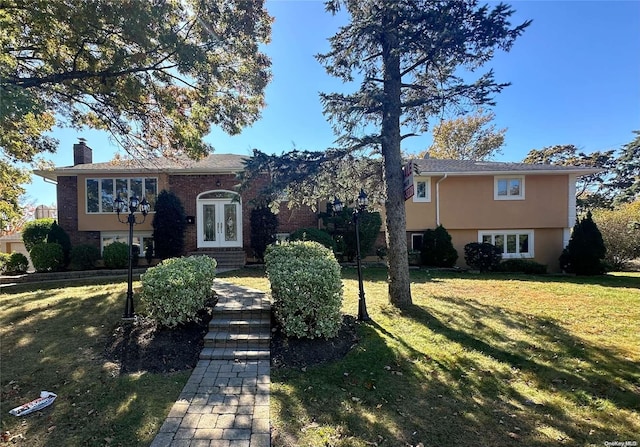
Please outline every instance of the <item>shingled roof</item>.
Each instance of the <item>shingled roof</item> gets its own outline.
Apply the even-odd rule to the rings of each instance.
[[[595,173],[602,170],[596,168],[577,166],[563,166],[544,164],[537,164],[483,161],[438,159],[431,158],[427,159],[414,159],[413,161],[420,175],[440,175],[444,174],[453,175],[489,175],[512,174],[572,174],[583,175]]]
[[[235,154],[211,154],[198,161],[187,158],[166,158],[162,157],[137,160],[117,160],[109,162],[82,164],[64,167],[57,167],[52,170],[34,170],[35,175],[54,180],[59,176],[74,176],[80,174],[101,174],[105,173],[114,174],[130,174],[143,172],[154,173],[160,172],[175,175],[208,174],[236,173],[244,169],[244,161],[249,157]]]

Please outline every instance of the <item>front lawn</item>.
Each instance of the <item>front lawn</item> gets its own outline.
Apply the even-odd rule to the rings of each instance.
[[[43,446],[143,446],[150,444],[192,371],[167,374],[142,373],[118,375],[117,366],[104,359],[103,354],[110,332],[120,320],[124,310],[126,282],[108,283],[109,279],[98,282],[53,283],[43,287],[32,283],[0,290],[0,325],[1,349],[0,382],[1,390],[0,415],[2,432],[17,445],[36,447]],[[38,397],[43,389],[59,395],[53,405],[39,412],[18,418],[8,414],[9,409]]]
[[[403,313],[387,304],[386,272],[379,269],[364,269],[368,309],[374,323],[360,326],[361,343],[342,361],[316,367],[272,370],[271,419],[274,429],[274,446],[472,446],[553,446],[557,445],[602,446],[606,442],[640,441],[640,274],[628,273],[591,278],[544,276],[449,274],[412,271],[413,307]],[[226,280],[268,291],[268,283],[258,272],[248,270],[220,275]],[[355,316],[357,305],[357,281],[354,269],[345,270],[345,312]]]

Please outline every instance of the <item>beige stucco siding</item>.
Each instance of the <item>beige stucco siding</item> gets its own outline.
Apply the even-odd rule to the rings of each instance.
[[[78,189],[77,205],[78,213],[78,231],[122,231],[127,230],[126,226],[119,222],[115,213],[87,213],[86,194],[86,179],[115,178],[129,178],[154,177],[158,179],[158,193],[164,189],[167,189],[167,174],[152,174],[148,173],[136,175],[115,174],[77,175]],[[135,231],[151,231],[154,212],[152,210],[147,217],[144,223],[135,226]],[[121,219],[126,220],[126,217],[121,216]]]
[[[497,229],[520,228],[563,228],[567,226],[568,218],[568,175],[526,175],[525,180],[525,192],[523,200],[494,200],[494,176],[450,176],[440,182],[439,195],[436,190],[436,184],[442,177],[431,177],[431,202],[415,202],[411,199],[406,203],[407,217],[407,231],[415,231],[436,227],[437,201],[439,196],[440,203],[440,223],[448,229]]]

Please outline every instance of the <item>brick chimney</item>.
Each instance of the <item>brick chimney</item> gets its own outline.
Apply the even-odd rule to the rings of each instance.
[[[92,149],[86,145],[86,140],[83,138],[79,138],[79,143],[74,144],[73,148],[74,156],[74,165],[85,164],[92,164]]]

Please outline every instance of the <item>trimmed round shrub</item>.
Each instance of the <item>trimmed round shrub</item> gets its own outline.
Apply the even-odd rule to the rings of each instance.
[[[70,265],[73,270],[89,270],[95,268],[96,261],[100,259],[100,251],[96,246],[87,244],[81,244],[73,247],[71,251],[71,258]]]
[[[10,257],[10,254],[6,253],[0,253],[0,273],[4,273],[6,270],[6,266],[9,261]]]
[[[105,267],[112,269],[120,269],[128,267],[129,255],[129,248],[128,244],[121,242],[113,242],[105,247],[103,251],[103,259]]]
[[[523,259],[509,259],[502,262],[496,267],[496,271],[514,273],[521,273],[537,275],[540,274],[547,274],[547,266],[536,262],[531,260]]]
[[[332,251],[316,242],[306,241],[298,241],[269,246],[265,255],[266,271],[271,284],[272,297],[275,316],[285,335],[299,338],[336,337],[342,322],[341,308],[343,295],[343,288],[340,272],[340,267]]]
[[[172,328],[196,319],[198,311],[203,309],[208,299],[213,296],[212,288],[217,263],[214,259],[204,256],[191,256],[193,257],[174,258],[166,259],[156,266],[150,268],[141,277],[142,291],[140,298],[149,316],[157,321],[160,325]]]
[[[56,243],[60,244],[63,249],[64,257],[64,266],[67,267],[70,262],[70,256],[72,245],[69,236],[63,228],[61,227],[54,221],[51,226],[47,236],[46,242],[51,243]]]
[[[473,242],[464,246],[465,256],[465,261],[470,267],[478,270],[481,272],[496,270],[502,258],[502,253],[500,249],[492,244]]]
[[[45,272],[62,270],[64,266],[64,253],[61,245],[56,243],[50,243],[42,242],[33,246],[29,253],[34,267],[37,272]]]
[[[335,241],[327,231],[316,228],[302,228],[291,233],[289,237],[289,241],[310,241],[317,242],[327,248],[331,250],[335,250]]]
[[[15,252],[10,255],[8,262],[6,264],[6,272],[15,274],[24,273],[28,270],[29,264],[27,257],[23,253]]]
[[[37,244],[47,241],[48,234],[55,220],[52,218],[43,218],[27,222],[24,226],[22,232],[22,239],[26,249],[30,253],[32,248]]]
[[[423,241],[421,249],[421,260],[424,265],[438,267],[454,267],[458,258],[458,254],[453,245],[451,236],[443,226],[439,225],[435,230],[426,230],[423,236]]]

